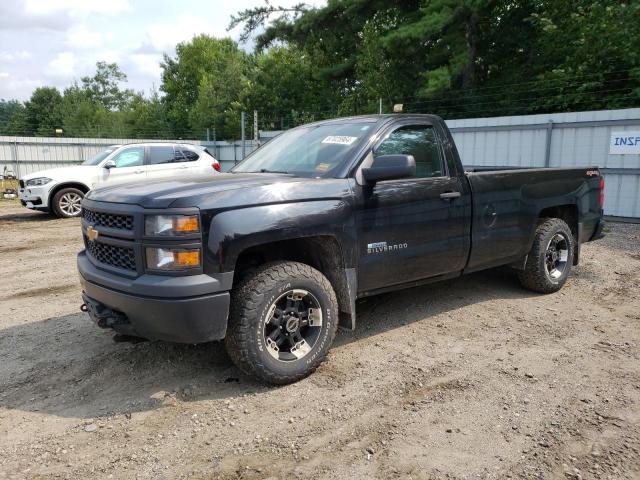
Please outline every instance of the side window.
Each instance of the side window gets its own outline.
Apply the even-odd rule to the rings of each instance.
[[[440,177],[445,175],[445,171],[436,136],[433,127],[427,126],[406,126],[398,129],[392,132],[378,147],[374,153],[374,157],[385,155],[397,154],[412,155],[416,163],[416,178]]]
[[[112,158],[115,163],[116,168],[131,167],[136,166],[142,166],[144,162],[144,147],[130,147],[122,150]]]
[[[199,156],[196,152],[185,148],[176,147],[175,152],[175,162],[189,162],[198,160]]]
[[[173,146],[150,146],[149,149],[149,164],[153,165],[171,163],[175,161],[174,158],[174,150]]]

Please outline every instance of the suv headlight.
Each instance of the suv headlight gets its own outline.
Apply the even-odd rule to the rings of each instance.
[[[197,248],[193,249],[177,248],[154,248],[148,247],[146,250],[146,255],[147,269],[154,270],[177,271],[188,269],[197,268],[201,266],[200,255],[200,250]]]
[[[39,177],[37,178],[31,179],[26,181],[25,184],[27,186],[41,186],[46,184],[50,182],[51,180],[50,178],[44,177]]]
[[[145,235],[150,236],[175,236],[195,234],[200,232],[199,215],[150,215],[145,217]]]

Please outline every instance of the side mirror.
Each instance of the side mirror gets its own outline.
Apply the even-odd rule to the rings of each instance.
[[[415,160],[412,155],[382,155],[374,159],[370,167],[364,168],[362,170],[363,177],[367,183],[373,184],[379,181],[406,178],[416,176],[416,169]]]
[[[116,163],[112,160],[109,160],[104,163],[103,168],[107,169],[108,170],[116,167]]]

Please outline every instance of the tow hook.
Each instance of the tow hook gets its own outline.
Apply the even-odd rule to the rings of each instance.
[[[125,325],[130,323],[126,315],[120,312],[115,311],[98,302],[88,298],[84,293],[83,298],[85,302],[81,305],[80,310],[89,314],[92,320],[101,328],[112,328],[119,325]]]

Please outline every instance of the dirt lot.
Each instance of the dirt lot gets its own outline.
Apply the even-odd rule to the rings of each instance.
[[[74,258],[82,243],[77,220],[56,220],[8,203],[0,204],[0,448],[0,478],[331,478],[640,478],[640,226],[615,224],[607,238],[584,247],[582,261],[561,293],[544,297],[522,290],[509,269],[477,273],[457,281],[398,292],[359,302],[358,331],[340,333],[327,361],[314,375],[296,384],[279,388],[266,387],[242,375],[230,362],[221,344],[186,346],[158,343],[116,344],[110,332],[97,329],[79,309],[80,297]]]

